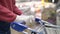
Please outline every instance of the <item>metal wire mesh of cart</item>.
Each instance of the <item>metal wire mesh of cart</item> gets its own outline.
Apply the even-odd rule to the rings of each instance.
[[[46,28],[46,30],[47,34],[59,34],[58,31],[59,29],[60,31],[60,29],[48,28]]]
[[[45,24],[45,28],[46,34],[60,34],[59,32],[60,30],[60,26],[51,24],[52,23],[48,23],[48,24]],[[46,21],[45,22],[47,23]]]
[[[46,34],[59,34],[60,28],[60,26],[52,26],[51,28],[51,24],[50,26],[45,27],[45,30]]]
[[[39,25],[33,29],[29,31],[31,31],[31,34],[60,34],[59,32],[60,30],[60,26],[56,25],[54,25],[45,21],[43,21],[41,22],[40,20],[40,23],[44,22],[44,25]]]

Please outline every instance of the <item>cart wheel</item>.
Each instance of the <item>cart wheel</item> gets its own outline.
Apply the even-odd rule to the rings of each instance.
[[[31,34],[37,34],[37,33],[32,31]]]

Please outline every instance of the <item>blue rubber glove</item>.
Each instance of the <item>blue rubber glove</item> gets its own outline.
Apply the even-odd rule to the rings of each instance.
[[[23,25],[23,23],[22,22],[16,23],[18,22],[12,22],[10,25],[12,29],[17,30],[15,31],[21,32],[28,28],[27,26]]]

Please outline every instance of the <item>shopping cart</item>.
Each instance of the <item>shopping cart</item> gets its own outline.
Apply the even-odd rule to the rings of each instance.
[[[48,34],[47,30],[45,29],[48,28],[53,28],[53,30],[55,30],[60,29],[60,26],[54,25],[50,23],[43,20],[38,20],[40,24],[40,25],[37,26],[37,27],[33,29],[29,27],[28,27],[25,25],[18,23],[13,22],[15,23],[11,23],[11,27],[15,30],[19,32],[22,32],[24,34],[29,34],[29,33],[24,31],[25,29],[26,31],[26,29],[31,31],[31,34]]]

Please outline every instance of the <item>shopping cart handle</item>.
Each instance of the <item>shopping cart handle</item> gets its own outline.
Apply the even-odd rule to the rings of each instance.
[[[17,30],[15,31],[21,32],[28,28],[27,26],[19,23],[14,22],[13,21],[10,25],[12,29]]]
[[[36,23],[37,22],[41,21],[41,19],[37,18],[35,18]]]
[[[39,24],[44,25],[44,21],[43,23],[42,20],[38,18],[35,18],[35,21]]]

